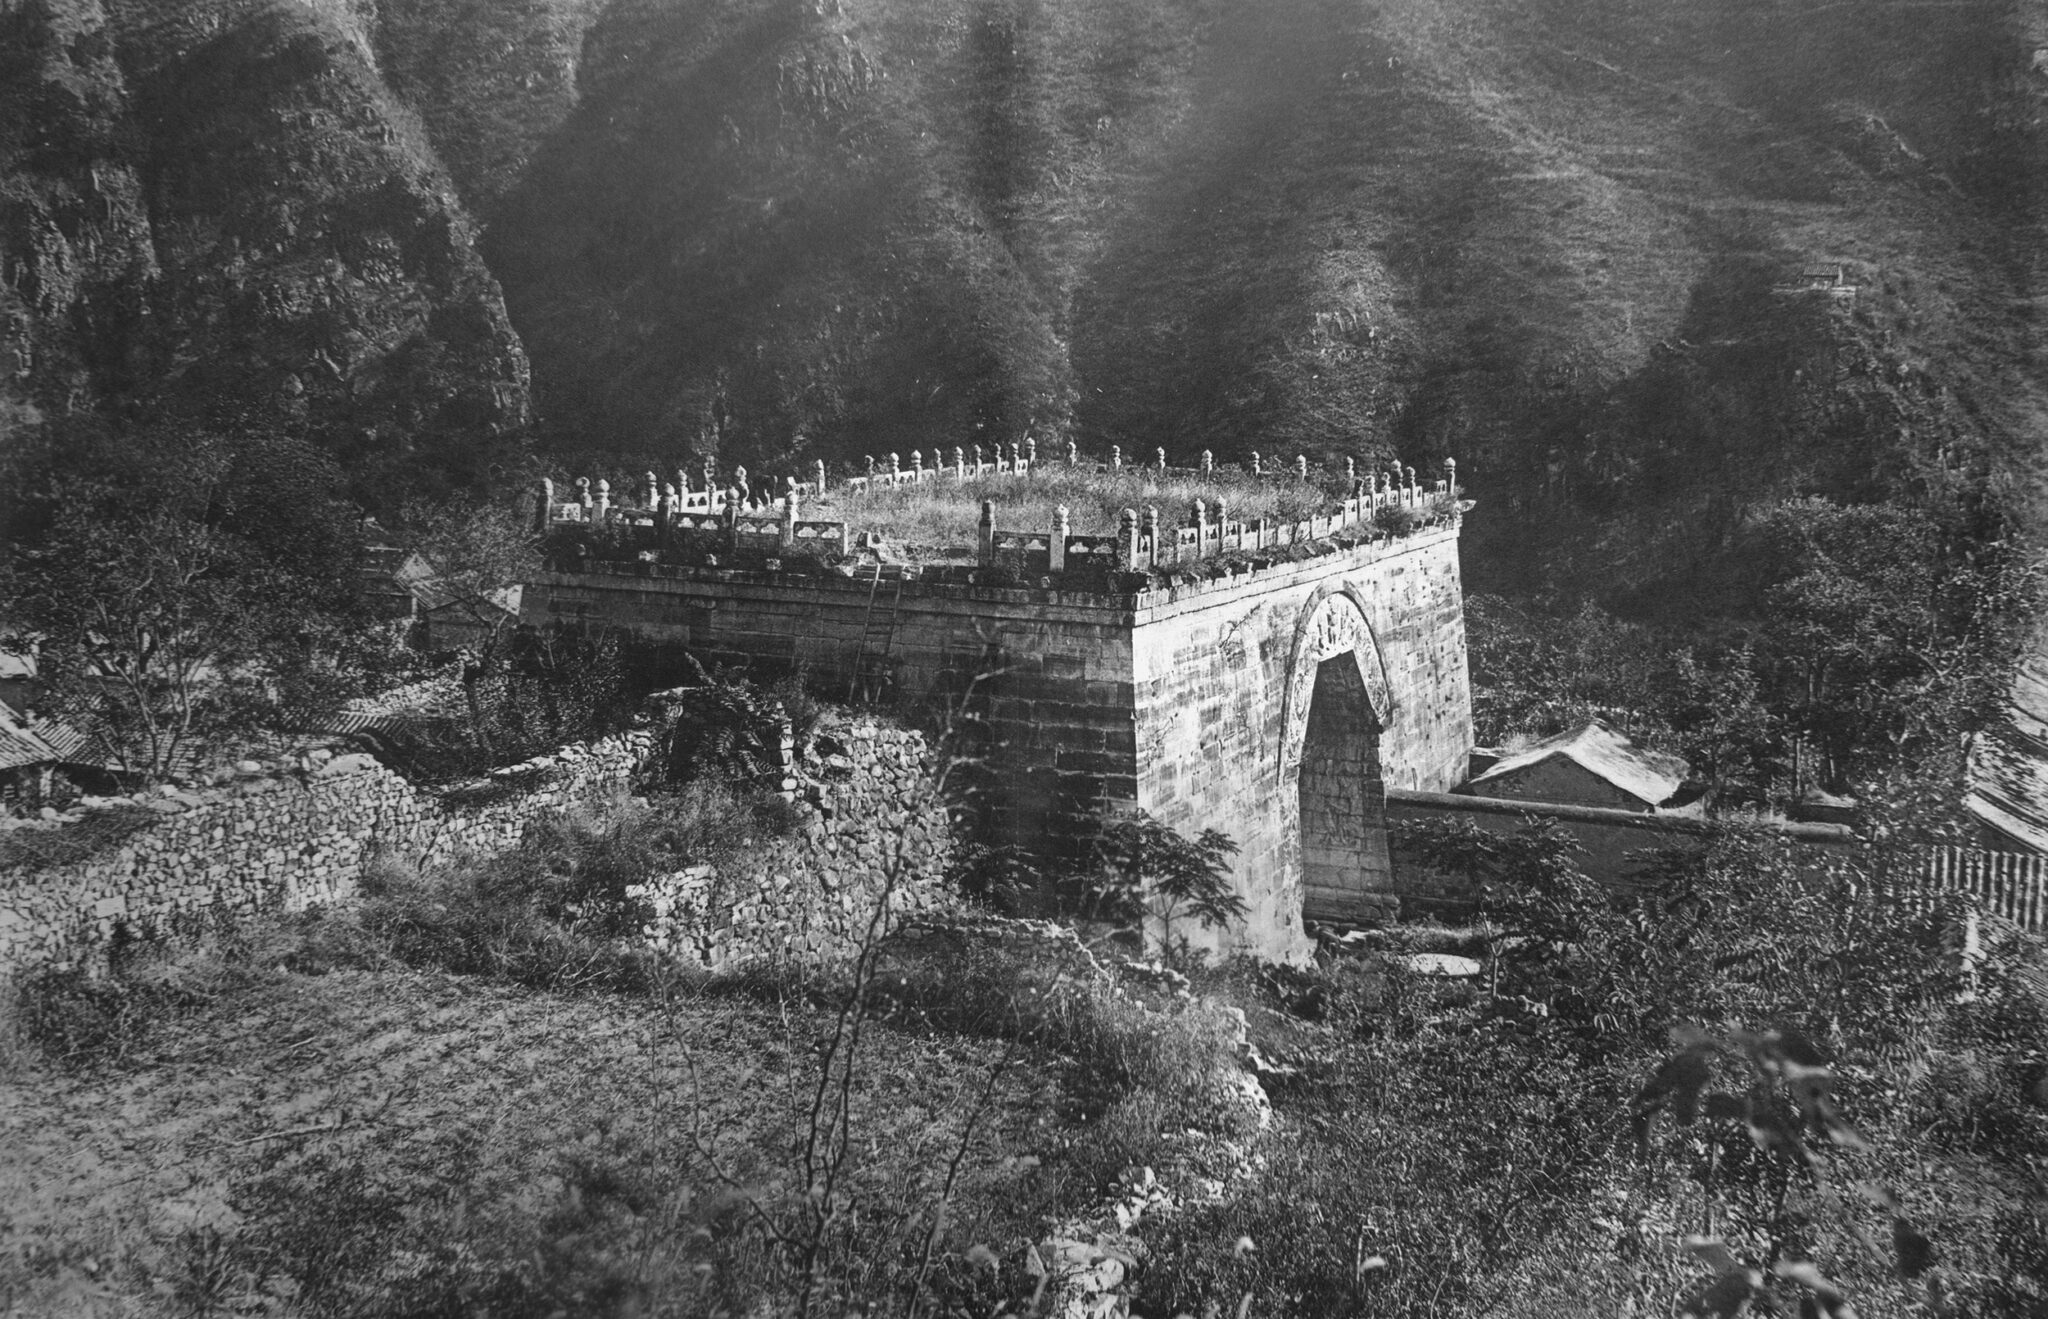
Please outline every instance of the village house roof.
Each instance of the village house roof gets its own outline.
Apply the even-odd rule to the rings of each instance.
[[[83,733],[69,725],[47,720],[32,723],[17,715],[4,703],[0,703],[0,771],[34,765],[73,762],[81,760],[90,739]]]
[[[1674,796],[1690,770],[1684,758],[1639,747],[1625,736],[1595,719],[1575,730],[1549,737],[1502,758],[1470,781],[1469,791],[1483,797],[1487,783],[1500,781],[1551,758],[1564,758],[1623,792],[1655,808]]]
[[[2048,852],[2048,655],[2035,652],[2022,661],[2012,683],[2005,719],[1986,729],[1973,741],[1969,757],[1967,809],[1981,824],[2028,850]]]

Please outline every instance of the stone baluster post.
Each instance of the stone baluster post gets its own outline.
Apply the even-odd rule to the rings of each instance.
[[[962,447],[955,445],[953,449],[953,464],[956,481],[963,482],[967,479],[965,452]]]
[[[888,454],[888,473],[891,487],[898,485],[901,469],[899,454],[893,451]]]
[[[540,481],[539,499],[535,522],[535,530],[537,534],[545,534],[555,515],[555,487],[552,479],[544,478]]]
[[[1201,452],[1200,463],[1201,471],[1206,474],[1213,472],[1214,468],[1213,452],[1207,448]]]
[[[1298,455],[1295,464],[1296,475],[1298,480],[1304,482],[1308,479],[1308,463],[1305,455]]]
[[[1067,445],[1067,463],[1069,467],[1077,466],[1079,461],[1077,442],[1070,441]]]
[[[1121,470],[1122,465],[1122,455],[1120,445],[1112,445],[1110,453],[1109,467],[1113,471]]]
[[[1048,544],[1048,572],[1055,574],[1062,572],[1066,564],[1066,544],[1070,531],[1070,512],[1068,506],[1059,504],[1054,511]]]
[[[1160,517],[1157,507],[1147,505],[1144,517],[1144,539],[1149,548],[1148,562],[1153,565],[1159,564],[1162,560],[1160,532]]]
[[[646,506],[651,513],[658,509],[659,501],[659,483],[656,474],[650,470],[645,473]]]
[[[1118,541],[1122,568],[1132,571],[1138,567],[1139,543],[1139,527],[1138,516],[1135,510],[1127,507],[1121,511],[1119,519]]]
[[[1457,465],[1455,459],[1447,456],[1444,461],[1445,483],[1446,492],[1451,498],[1456,498],[1458,492],[1457,481]]]
[[[1195,554],[1198,559],[1206,556],[1208,536],[1207,511],[1206,502],[1199,498],[1193,500],[1192,511],[1193,521],[1197,533]]]
[[[1251,474],[1256,477],[1263,476],[1261,456],[1258,451],[1252,451],[1249,456],[1249,465]]]
[[[574,482],[577,493],[577,503],[582,519],[587,522],[592,520],[593,499],[590,478],[580,477]]]
[[[984,499],[982,503],[979,524],[979,562],[985,566],[992,565],[995,561],[995,538],[994,505],[992,500]]]
[[[660,546],[665,552],[673,543],[676,520],[681,510],[681,500],[675,486],[671,484],[665,486],[658,502],[656,514],[657,538]]]
[[[734,470],[734,487],[736,494],[736,502],[743,506],[750,506],[752,495],[748,470],[743,466],[736,466]]]
[[[873,479],[876,473],[876,461],[872,455],[864,455],[864,476],[869,479],[871,489]]]
[[[972,446],[974,466],[974,472],[977,478],[985,472],[984,450],[981,444],[977,443]]]
[[[1037,462],[1036,443],[1035,438],[1027,434],[1024,443],[1024,458],[1025,468],[1027,472],[1035,468]]]
[[[720,484],[717,478],[717,465],[715,457],[706,457],[703,464],[707,508],[716,511]]]
[[[1155,449],[1155,469],[1160,472],[1164,472],[1167,466],[1166,457],[1166,450],[1162,447]]]
[[[1345,480],[1347,486],[1354,485],[1357,479],[1355,458],[1348,455],[1345,459]]]
[[[911,469],[914,483],[921,483],[924,472],[921,450],[914,449],[911,453]]]
[[[1409,501],[1411,505],[1419,502],[1420,490],[1417,482],[1416,471],[1413,466],[1408,466],[1405,470]]]
[[[1230,548],[1226,540],[1229,529],[1227,501],[1218,499],[1215,509],[1215,518],[1217,534],[1217,549],[1219,553],[1225,552]]]
[[[796,541],[796,522],[798,518],[801,499],[797,481],[792,477],[787,479],[786,492],[779,531],[780,546],[787,551]]]
[[[595,520],[602,522],[608,520],[611,503],[609,480],[601,478],[596,482],[593,508]]]
[[[821,458],[814,463],[814,492],[821,497],[825,494],[827,485],[827,474],[826,465]]]

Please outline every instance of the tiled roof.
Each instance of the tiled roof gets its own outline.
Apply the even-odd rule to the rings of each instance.
[[[1970,754],[1967,808],[1978,820],[2021,846],[2048,853],[2048,655],[2038,648],[2020,666],[2011,685],[2005,719],[1987,729],[1974,740]]]
[[[89,740],[85,734],[68,725],[51,721],[43,721],[31,726],[17,719],[4,705],[0,705],[0,769],[78,760]]]
[[[1470,782],[1473,793],[1485,795],[1484,786],[1554,757],[1565,757],[1620,790],[1654,807],[1674,796],[1690,769],[1682,757],[1643,749],[1596,719],[1573,731],[1545,739],[1500,760]]]

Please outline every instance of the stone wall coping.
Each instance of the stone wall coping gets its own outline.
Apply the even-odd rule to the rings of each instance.
[[[1571,822],[1621,827],[1656,833],[1703,834],[1725,822],[1698,817],[1632,811],[1613,808],[1499,798],[1388,787],[1386,799],[1389,806],[1407,805],[1452,812],[1499,815],[1535,815]],[[1753,821],[1794,842],[1847,847],[1859,840],[1851,828],[1842,824],[1768,820]]]
[[[1112,622],[1128,627],[1176,614],[1193,602],[1202,607],[1241,592],[1268,592],[1289,569],[1306,568],[1315,576],[1327,574],[1331,557],[1343,556],[1360,565],[1422,551],[1459,535],[1460,524],[1452,523],[1393,538],[1334,538],[1282,548],[1300,552],[1259,560],[1205,560],[1168,574],[1172,580],[1134,592],[1095,592],[1054,587],[1048,576],[1036,587],[990,585],[952,580],[953,576],[990,571],[967,569],[921,571],[903,576],[904,603],[919,599],[972,603],[988,613],[1007,607],[1030,611],[1034,618],[1069,610],[1075,621]],[[534,586],[574,588],[596,581],[635,583],[635,588],[667,594],[684,593],[689,585],[760,588],[765,599],[811,591],[867,598],[873,578],[860,572],[801,572],[679,565],[644,574],[632,563],[594,563],[577,572],[546,571],[534,577]]]

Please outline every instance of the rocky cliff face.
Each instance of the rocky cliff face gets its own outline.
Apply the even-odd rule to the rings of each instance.
[[[341,6],[220,2],[101,4],[93,0],[32,0],[0,15],[0,313],[10,353],[0,364],[0,391],[19,444],[30,417],[89,411],[180,417],[198,426],[257,426],[312,438],[341,457],[367,491],[396,470],[458,478],[528,421],[526,362],[491,274],[474,249],[475,229],[418,124],[382,82],[356,12]]]
[[[64,409],[162,407],[299,429],[341,454],[369,488],[406,463],[472,473],[530,420],[544,450],[634,467],[712,452],[755,467],[1022,436],[1188,454],[1396,453],[1420,466],[1451,452],[1493,497],[1470,546],[1479,564],[1533,562],[1516,548],[1569,522],[1608,527],[1573,552],[1626,585],[1704,552],[1747,503],[1800,489],[1856,496],[1909,483],[1966,483],[2029,504],[2048,403],[2041,330],[2048,18],[2033,0],[1914,7],[1681,0],[1262,0],[162,0],[18,0],[0,10],[0,423],[18,437]],[[1787,291],[1839,267],[1853,294]]]

